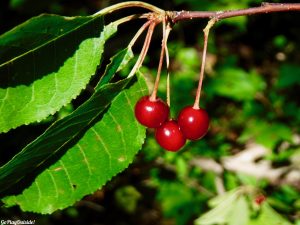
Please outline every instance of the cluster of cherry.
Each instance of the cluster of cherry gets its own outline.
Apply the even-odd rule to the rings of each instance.
[[[135,116],[139,123],[149,128],[155,128],[155,137],[158,144],[163,148],[169,151],[177,151],[183,147],[186,143],[186,139],[193,140],[197,140],[203,137],[207,133],[209,126],[209,117],[207,113],[204,109],[193,107],[195,106],[188,106],[182,109],[179,115],[177,120],[171,119],[169,117],[170,113],[170,109],[168,105],[163,101],[159,98],[152,100],[150,96],[144,96],[135,104]]]
[[[156,78],[151,96],[144,96],[135,104],[135,116],[139,123],[149,128],[155,128],[155,137],[158,144],[163,148],[169,151],[179,151],[185,144],[187,139],[190,140],[197,140],[201,138],[207,133],[209,126],[209,117],[207,112],[199,107],[200,103],[200,96],[204,74],[209,30],[217,20],[214,19],[210,20],[204,30],[204,43],[202,55],[202,63],[199,77],[199,81],[194,104],[193,106],[188,106],[182,109],[179,114],[177,119],[170,118],[170,102],[169,100],[167,105],[164,101],[157,97],[157,93],[164,56],[166,51],[166,63],[168,74],[167,78],[169,82],[169,56],[167,45],[167,40],[172,27],[170,22],[165,18],[163,25],[164,30],[163,35],[161,53]],[[147,49],[148,49],[153,29],[151,26],[148,31],[150,30],[150,36],[145,42]],[[167,84],[167,99],[170,100],[170,89],[168,81]],[[141,63],[142,62],[146,53],[143,51]]]

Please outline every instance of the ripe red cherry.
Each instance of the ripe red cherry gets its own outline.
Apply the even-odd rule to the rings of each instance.
[[[207,133],[209,126],[209,117],[207,112],[203,109],[196,109],[192,107],[194,106],[187,106],[181,111],[178,117],[178,123],[181,130],[187,139],[192,140],[196,140],[201,138]]]
[[[150,128],[156,128],[160,126],[168,119],[169,115],[169,111],[170,111],[168,106],[165,102],[158,98],[154,101],[150,100],[150,96],[144,96],[136,103],[135,108],[135,116],[138,121],[143,125]]]
[[[185,145],[186,139],[180,129],[176,121],[172,120],[165,122],[163,125],[156,129],[155,137],[158,144],[163,148],[169,151],[177,151]]]

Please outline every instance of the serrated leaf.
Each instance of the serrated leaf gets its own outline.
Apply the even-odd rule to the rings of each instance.
[[[82,132],[88,129],[94,122],[94,120],[100,116],[105,108],[109,105],[114,97],[124,88],[125,88],[132,78],[129,78],[114,84],[101,85],[104,84],[99,82],[96,88],[96,91],[89,100],[83,104],[68,116],[58,121],[48,128],[46,132],[26,147],[11,160],[6,164],[0,168],[0,195],[3,196],[20,192],[24,186],[20,183],[30,183],[36,174],[41,170],[55,161],[54,157],[58,158],[67,150],[74,141],[82,136]],[[119,54],[111,59],[112,63],[108,65],[106,71],[116,72],[125,64],[129,61],[128,54],[124,54],[124,60],[119,60],[117,61],[114,59],[120,56]],[[112,77],[110,73],[105,73],[103,77],[107,76]],[[132,54],[131,50],[127,50],[130,56]]]
[[[141,78],[131,88],[122,92],[114,99],[110,108],[101,121],[97,123],[87,131],[81,140],[69,150],[60,160],[40,174],[28,189],[27,189],[20,195],[8,197],[3,200],[7,206],[18,204],[23,211],[29,211],[43,213],[50,213],[58,209],[64,208],[73,204],[84,196],[93,192],[103,185],[115,175],[126,168],[132,161],[134,156],[141,147],[144,141],[145,135],[145,128],[138,124],[134,116],[134,106],[139,97],[147,93],[145,79]]]
[[[40,121],[49,115],[54,113],[75,98],[87,84],[99,65],[105,42],[108,38],[116,32],[117,27],[113,24],[104,27],[102,17],[95,17],[91,16],[83,17],[65,17],[54,15],[43,15],[33,18],[0,36],[0,115],[0,132],[6,132],[23,124],[28,124],[36,121]]]
[[[41,170],[43,166],[49,165],[51,162],[51,157],[58,156],[67,150],[68,143],[70,143],[85,130],[90,123],[99,116],[117,94],[128,84],[129,80],[124,80],[116,84],[110,84],[105,86],[97,92],[85,103],[68,116],[56,122],[43,134],[38,138],[27,146],[5,165],[0,168],[0,194],[3,196],[7,191],[10,192],[15,188],[20,186],[19,183],[28,179],[28,176],[36,171]]]
[[[129,61],[129,60],[133,58],[133,53],[131,49],[126,48],[126,49],[123,50],[117,53],[111,60],[111,62],[107,67],[105,71],[105,76],[102,76],[96,88],[96,90],[102,86],[110,81],[116,73],[117,72],[121,70]]]

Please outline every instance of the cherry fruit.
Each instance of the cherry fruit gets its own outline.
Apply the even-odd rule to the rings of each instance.
[[[196,140],[201,138],[207,133],[209,126],[209,117],[207,112],[203,109],[196,109],[192,106],[186,106],[179,114],[178,119],[178,123],[181,130],[187,139],[192,140]]]
[[[173,120],[166,121],[163,125],[156,129],[155,137],[158,144],[163,148],[169,151],[177,152],[175,151],[177,151],[185,145],[186,139],[180,129],[177,122]]]
[[[160,126],[168,119],[170,110],[167,104],[159,98],[158,97],[155,101],[150,100],[150,96],[144,96],[136,103],[135,108],[135,116],[138,121],[143,125],[149,128],[156,128]]]

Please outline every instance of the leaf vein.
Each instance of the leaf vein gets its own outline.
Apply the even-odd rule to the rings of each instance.
[[[89,190],[92,190],[90,184],[90,180],[93,174],[92,175],[92,171],[89,164],[88,157],[87,159],[86,155],[83,150],[82,146],[78,143],[77,145],[84,159],[85,164],[88,170],[89,175],[87,181],[87,183]]]
[[[73,186],[70,175],[62,160],[59,160],[60,165],[61,163],[62,168],[65,173],[69,183],[71,190],[73,191]],[[71,193],[73,194],[73,192]]]
[[[38,208],[40,206],[42,194],[41,193],[41,189],[40,188],[37,180],[34,181],[34,182],[36,186],[38,191],[38,195],[37,206]]]
[[[57,183],[56,185],[55,179],[52,173],[52,170],[51,172],[48,168],[46,171],[47,171],[50,177],[55,189],[56,195],[55,196],[57,199],[59,195],[58,190]]]
[[[122,149],[124,149],[124,153],[126,158],[125,160],[127,160],[127,146],[124,138],[124,134],[123,129],[120,125],[117,120],[114,116],[110,111],[108,111],[108,115],[112,118],[113,122],[115,123],[118,128],[120,128],[121,139],[123,147]]]
[[[112,170],[111,161],[112,161],[112,157],[110,153],[109,154],[109,150],[108,148],[105,144],[102,138],[95,129],[93,126],[91,129],[94,133],[95,135],[98,139],[104,148],[104,149],[107,154],[109,158],[109,166],[110,170]]]
[[[3,104],[8,97],[8,92],[9,88],[8,88],[6,89],[5,90],[5,95],[3,99],[0,99],[1,103],[0,111],[2,111],[3,105]],[[3,89],[2,88],[2,90],[3,90]]]

